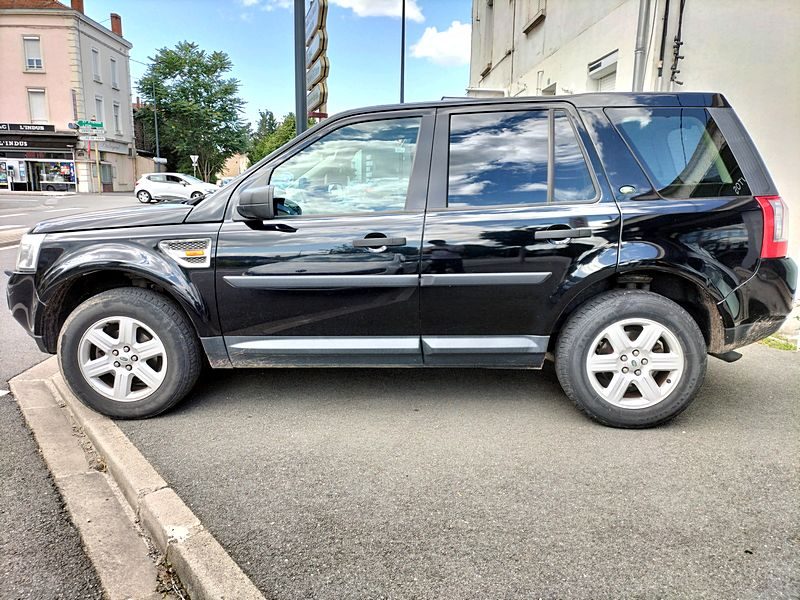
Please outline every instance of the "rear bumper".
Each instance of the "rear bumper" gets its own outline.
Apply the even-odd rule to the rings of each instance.
[[[721,303],[731,314],[734,326],[725,329],[725,351],[756,342],[776,332],[781,326],[792,311],[794,299],[797,289],[798,271],[797,264],[789,257],[779,259],[763,259],[753,277]]]

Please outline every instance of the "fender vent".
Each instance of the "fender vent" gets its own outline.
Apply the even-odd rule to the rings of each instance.
[[[165,240],[159,242],[158,246],[160,250],[178,262],[181,266],[192,268],[202,268],[210,266],[211,250],[211,241],[208,237],[203,239],[187,239]]]

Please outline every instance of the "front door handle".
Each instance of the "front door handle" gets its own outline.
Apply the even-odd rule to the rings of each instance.
[[[574,238],[583,237],[591,237],[593,231],[588,227],[581,227],[583,228],[567,229],[551,229],[536,231],[534,234],[534,240],[553,240]]]
[[[391,238],[383,237],[373,237],[371,238],[366,238],[353,240],[352,243],[354,247],[365,248],[377,248],[387,246],[406,246],[406,237],[395,237]]]

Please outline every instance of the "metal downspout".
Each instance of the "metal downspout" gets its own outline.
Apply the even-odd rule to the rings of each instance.
[[[638,92],[643,91],[645,70],[646,65],[645,58],[646,47],[649,37],[649,22],[648,15],[650,14],[651,0],[639,0],[639,9],[634,57],[632,92]]]

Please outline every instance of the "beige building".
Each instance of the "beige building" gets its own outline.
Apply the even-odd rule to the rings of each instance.
[[[469,94],[514,96],[580,93],[594,91],[718,91],[725,95],[747,127],[791,209],[792,255],[800,257],[800,171],[797,167],[797,139],[800,134],[800,113],[794,105],[800,93],[800,1],[778,0],[752,2],[724,0],[508,0],[473,0],[472,40]]]
[[[129,53],[132,46],[123,36],[121,16],[111,13],[109,29],[85,15],[83,0],[72,0],[70,6],[54,0],[0,0],[0,165],[0,190],[53,191],[131,191],[135,182]],[[89,143],[80,140],[76,131],[68,126],[79,120],[103,121],[105,140]]]
[[[229,157],[225,162],[221,171],[216,174],[216,179],[219,180],[224,178],[235,177],[246,171],[250,164],[248,157],[244,154],[237,153]]]

